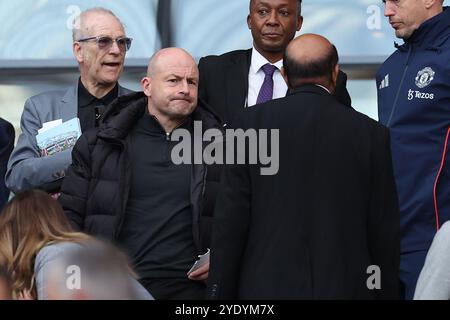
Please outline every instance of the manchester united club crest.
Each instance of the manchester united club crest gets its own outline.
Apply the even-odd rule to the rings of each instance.
[[[427,67],[418,72],[416,79],[415,77],[415,82],[418,88],[423,88],[427,86],[433,81],[435,73],[430,67]]]

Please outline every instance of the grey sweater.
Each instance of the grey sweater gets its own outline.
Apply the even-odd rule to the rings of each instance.
[[[414,300],[450,300],[450,221],[447,221],[436,234],[427,255],[424,266],[419,277],[415,291]]]
[[[62,243],[53,244],[46,246],[39,251],[36,257],[34,271],[36,286],[38,300],[46,300],[49,298],[47,288],[48,280],[53,267],[57,264],[59,259],[63,258],[65,254],[70,254],[73,250],[78,250],[83,247],[77,243],[69,242],[60,242]],[[129,277],[130,285],[133,291],[133,297],[139,300],[155,300],[140,283],[130,275]],[[69,277],[68,273],[67,277]]]

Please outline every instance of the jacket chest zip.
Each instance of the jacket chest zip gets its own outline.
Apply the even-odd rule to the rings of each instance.
[[[394,113],[395,113],[398,102],[400,95],[400,93],[403,87],[404,81],[408,71],[409,67],[410,59],[411,59],[413,50],[413,46],[409,45],[405,66],[403,70],[402,75],[399,86],[396,93],[392,108],[391,109],[391,113],[387,122],[386,125],[389,129]]]

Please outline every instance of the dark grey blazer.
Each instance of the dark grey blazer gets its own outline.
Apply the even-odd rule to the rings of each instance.
[[[65,175],[65,171],[71,163],[71,149],[46,157],[40,157],[39,150],[36,141],[36,136],[44,123],[55,120],[62,119],[64,122],[77,116],[78,105],[78,83],[67,89],[47,92],[34,96],[28,99],[25,104],[21,119],[21,132],[17,144],[12,153],[8,163],[8,168],[5,178],[6,186],[15,193],[35,188],[39,188],[48,191],[53,191],[59,188]],[[119,86],[119,96],[127,94],[133,91]]]

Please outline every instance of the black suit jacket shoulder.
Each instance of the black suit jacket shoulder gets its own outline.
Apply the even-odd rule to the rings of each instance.
[[[229,52],[219,56],[208,56],[200,59],[199,64],[200,77],[199,86],[199,97],[211,106],[221,117],[224,122],[228,123],[245,107],[248,93],[248,77],[251,61],[251,55],[252,49],[248,50],[240,50]]]
[[[220,116],[225,123],[231,123],[245,107],[247,103],[248,87],[248,75],[251,63],[252,49],[232,51],[219,56],[213,55],[201,58],[198,65],[200,74],[199,89],[199,97],[213,108]],[[351,108],[351,99],[346,87],[347,79],[347,75],[341,71],[338,76],[336,91],[334,95],[342,104]]]

